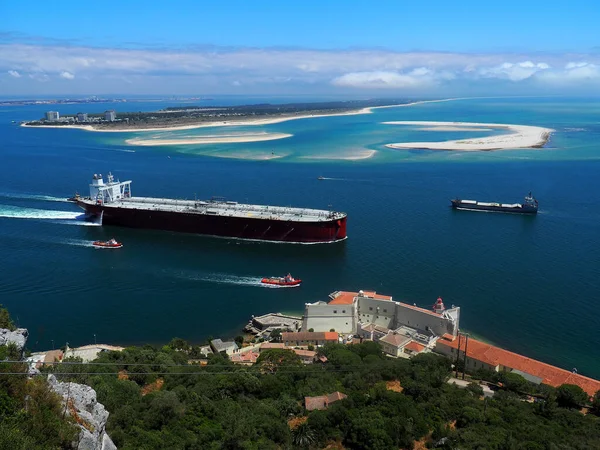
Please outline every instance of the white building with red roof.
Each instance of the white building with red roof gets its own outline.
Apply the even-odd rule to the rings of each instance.
[[[445,308],[441,297],[437,300],[431,309],[424,308],[393,300],[391,296],[379,294],[374,291],[362,291],[356,292],[336,291],[329,295],[330,301],[326,302],[322,301],[305,304],[305,311],[303,321],[303,330],[322,331],[329,331],[333,329],[337,332],[347,334],[357,334],[369,328],[395,330],[402,327],[414,330],[416,334],[434,337],[439,337],[445,334],[456,335],[459,329],[460,307]]]

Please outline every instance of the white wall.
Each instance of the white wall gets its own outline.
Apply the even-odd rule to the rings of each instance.
[[[302,330],[307,331],[312,328],[316,332],[326,332],[333,328],[336,332],[343,333],[353,333],[356,328],[356,324],[353,305],[329,305],[323,302],[319,302],[305,305],[305,312]]]
[[[402,325],[424,331],[428,328],[437,335],[440,336],[446,333],[454,334],[453,332],[455,327],[451,319],[441,316],[430,314],[428,312],[417,310],[405,305],[398,303],[396,309],[396,322],[395,326],[398,327]]]
[[[357,297],[357,308],[358,320],[364,323],[372,323],[387,328],[394,328],[395,302],[387,300],[381,300],[365,297]]]

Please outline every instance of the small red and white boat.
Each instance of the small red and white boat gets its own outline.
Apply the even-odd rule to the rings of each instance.
[[[293,278],[289,273],[284,277],[279,277],[263,278],[260,283],[272,285],[282,286],[286,287],[297,286],[301,284],[302,280]]]
[[[114,238],[107,241],[95,241],[93,242],[93,246],[97,248],[107,248],[114,249],[123,247],[123,243],[117,242]]]

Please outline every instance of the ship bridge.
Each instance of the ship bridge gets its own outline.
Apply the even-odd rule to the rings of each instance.
[[[106,183],[104,182],[102,174],[94,174],[91,185],[89,185],[90,189],[90,199],[99,204],[112,203],[116,201],[131,197],[131,181],[126,181],[122,182],[114,180],[114,176],[109,172]]]

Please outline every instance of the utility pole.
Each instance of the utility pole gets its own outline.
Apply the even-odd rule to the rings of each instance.
[[[458,345],[456,361],[455,366],[455,378],[458,378],[458,366],[460,355],[461,338],[461,334],[459,330],[458,335]]]
[[[465,334],[465,343],[464,360],[464,364],[462,377],[463,381],[465,378],[465,374],[467,363],[467,352],[469,335],[467,334]]]

